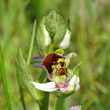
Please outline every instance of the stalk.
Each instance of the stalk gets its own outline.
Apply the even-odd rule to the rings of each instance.
[[[2,79],[4,90],[6,100],[7,104],[8,110],[12,110],[11,107],[11,103],[9,97],[8,87],[7,84],[5,71],[4,64],[3,56],[1,47],[1,43],[0,45],[0,71]]]
[[[35,19],[33,30],[31,41],[29,50],[28,54],[27,63],[29,66],[30,62],[32,53],[34,41],[35,39],[35,35],[36,25],[36,21]]]
[[[40,106],[40,110],[48,110],[49,97],[49,92],[43,92],[44,94],[44,96],[41,103],[42,103]],[[48,78],[46,82],[50,81],[48,80]]]
[[[54,110],[65,110],[64,106],[65,102],[65,98],[57,98],[56,104],[55,105]]]

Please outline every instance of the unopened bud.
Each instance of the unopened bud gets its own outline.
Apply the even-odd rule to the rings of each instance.
[[[37,32],[37,38],[36,36],[37,41],[37,45],[42,56],[45,56],[47,53],[47,45],[48,47],[51,42],[51,36],[50,38],[49,33],[46,29],[45,22],[45,18],[44,16],[40,22]]]
[[[45,21],[46,27],[47,29],[50,34],[52,39],[53,39],[53,43],[57,48],[59,44],[62,40],[66,32],[66,24],[62,17],[54,11],[53,11],[49,12],[49,13],[46,17],[46,23]]]
[[[63,48],[64,49],[65,49],[69,46],[70,42],[71,35],[71,31],[67,29],[66,32],[66,33],[63,39],[59,45],[59,47]]]

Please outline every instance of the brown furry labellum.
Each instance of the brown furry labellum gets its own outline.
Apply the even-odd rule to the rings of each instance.
[[[65,75],[67,72],[66,66],[64,65],[66,65],[65,62],[58,62],[58,59],[63,58],[65,58],[55,53],[49,53],[45,58],[42,63],[43,67],[46,69],[48,76],[48,77],[50,80],[54,79],[52,78],[53,74],[52,75],[53,70],[52,65],[56,65],[60,64],[61,68],[57,68],[58,70],[56,74],[57,75]]]

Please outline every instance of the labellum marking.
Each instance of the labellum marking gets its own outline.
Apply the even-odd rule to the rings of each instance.
[[[57,75],[66,75],[67,71],[66,68],[59,68]]]
[[[47,70],[49,79],[52,80],[52,72],[53,70],[52,65],[57,65],[58,63],[57,62],[59,58],[61,58],[63,57],[59,55],[54,53],[51,53],[47,55],[45,59],[44,59],[42,63],[43,67]]]

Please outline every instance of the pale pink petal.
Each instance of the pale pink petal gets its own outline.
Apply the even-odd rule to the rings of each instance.
[[[71,91],[73,90],[78,91],[80,87],[79,82],[79,77],[76,75],[74,75],[69,82],[69,85],[68,85],[64,87],[60,88],[60,91],[64,92]],[[75,87],[75,85],[76,85],[76,86]]]
[[[48,92],[52,92],[57,90],[60,89],[55,86],[55,82],[43,83],[39,84],[41,83],[33,82],[33,84],[35,87],[36,88],[40,90]]]
[[[76,75],[74,75],[69,82],[69,85],[72,85],[76,82],[80,83],[79,82],[79,77]]]
[[[80,78],[76,75],[75,74],[69,82],[68,90],[72,90],[74,85],[76,84],[76,87],[74,88],[76,91],[77,92],[80,88],[79,79]]]
[[[78,83],[76,83],[76,92],[78,92],[80,88],[80,84]]]
[[[60,91],[64,92],[68,91],[68,87],[64,87],[66,88],[60,88]]]

